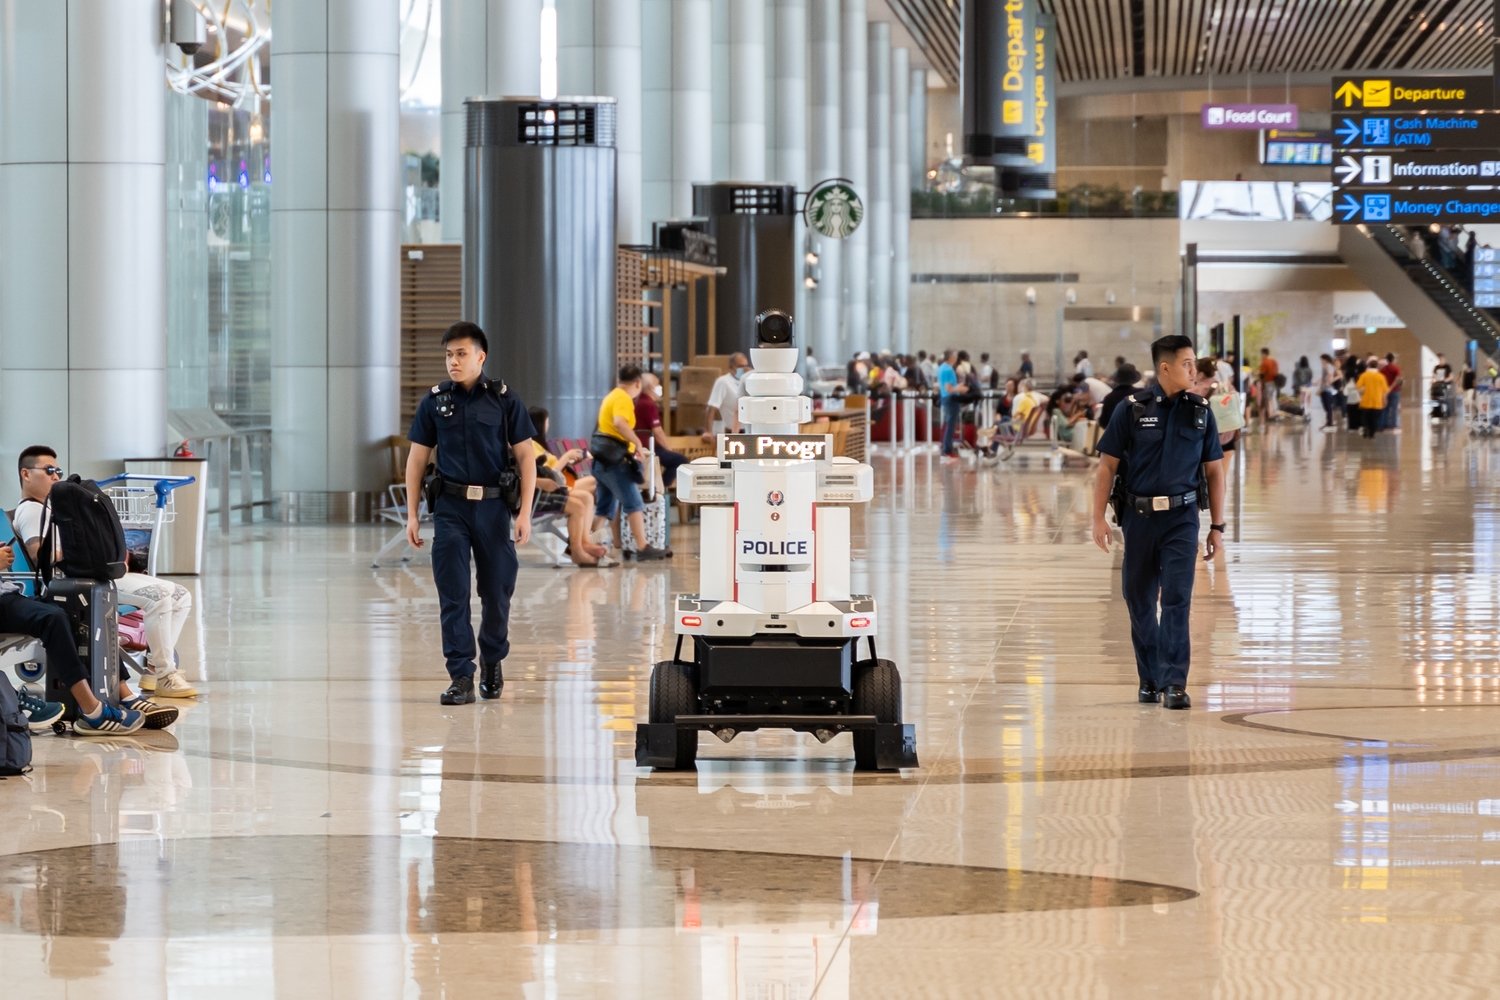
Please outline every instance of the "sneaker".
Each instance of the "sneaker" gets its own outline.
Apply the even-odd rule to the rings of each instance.
[[[161,705],[143,696],[139,695],[132,699],[122,700],[121,704],[123,708],[142,713],[145,719],[144,728],[150,730],[160,730],[174,723],[179,718],[179,708]]]
[[[671,553],[667,550],[655,547],[647,546],[646,548],[638,550],[635,554],[635,558],[639,561],[652,561],[663,560],[671,558]]]
[[[28,727],[31,732],[42,732],[52,727],[54,723],[60,722],[66,710],[62,704],[49,702],[32,694],[24,687],[18,691],[19,706],[28,717]]]
[[[156,690],[157,677],[153,674],[139,674],[137,681],[137,686],[140,691],[146,693],[152,693]]]
[[[144,726],[145,718],[140,712],[128,709],[119,709],[103,703],[99,716],[92,718],[80,714],[74,722],[74,733],[81,736],[95,736],[112,737],[136,732]]]
[[[179,698],[191,698],[199,695],[199,691],[186,681],[180,670],[174,670],[166,674],[153,678],[154,683],[148,689],[145,683],[146,677],[141,678],[141,690],[152,690],[158,697]]]

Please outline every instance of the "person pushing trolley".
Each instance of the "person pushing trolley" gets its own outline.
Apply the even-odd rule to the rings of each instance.
[[[1101,457],[1094,488],[1093,539],[1108,553],[1111,533],[1104,508],[1113,504],[1124,539],[1122,590],[1128,608],[1139,679],[1138,701],[1186,710],[1192,704],[1185,688],[1190,662],[1189,615],[1198,549],[1199,511],[1207,507],[1212,515],[1204,559],[1212,558],[1223,547],[1225,478],[1217,426],[1207,401],[1189,390],[1194,383],[1196,359],[1192,343],[1186,336],[1170,335],[1151,344],[1156,383],[1128,397],[1115,410],[1097,447]]]
[[[407,539],[414,548],[421,548],[417,498],[425,498],[434,524],[433,571],[440,604],[443,650],[451,683],[439,698],[443,705],[473,704],[476,648],[470,606],[470,558],[472,553],[482,610],[478,649],[481,698],[499,699],[503,685],[502,662],[508,654],[508,614],[518,572],[516,545],[528,541],[536,471],[532,424],[527,407],[498,379],[487,378],[482,371],[489,343],[479,326],[463,321],[451,327],[442,338],[450,380],[434,386],[419,404],[408,437],[412,441],[407,466]],[[436,474],[427,472],[436,448]]]

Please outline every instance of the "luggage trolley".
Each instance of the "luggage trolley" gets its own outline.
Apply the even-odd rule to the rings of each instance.
[[[162,525],[175,521],[175,508],[172,494],[175,489],[194,483],[195,476],[158,476],[126,473],[98,481],[99,486],[111,500],[125,530],[150,531],[146,574],[156,575]]]
[[[1492,383],[1479,383],[1475,389],[1473,406],[1466,409],[1465,414],[1469,434],[1486,435],[1500,433],[1500,389]]]

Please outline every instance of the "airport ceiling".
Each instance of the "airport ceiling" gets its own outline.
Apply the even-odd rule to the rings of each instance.
[[[1058,69],[1062,82],[1147,77],[1321,72],[1358,69],[1487,69],[1490,63],[1492,0],[1040,0],[1058,19]],[[962,0],[886,0],[949,83],[958,82]]]

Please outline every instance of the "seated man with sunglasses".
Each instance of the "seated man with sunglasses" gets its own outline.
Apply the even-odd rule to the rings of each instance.
[[[176,695],[172,682],[175,672],[175,641],[191,607],[191,595],[179,585],[137,573],[128,573],[116,582],[119,602],[139,607],[145,616],[150,650],[147,663],[156,670],[155,685],[160,695],[189,696],[198,693],[183,681],[189,695]],[[46,507],[51,488],[62,476],[55,452],[47,446],[32,446],[22,452],[18,464],[23,498],[14,515],[15,532],[33,565],[37,564]],[[128,672],[122,664],[120,694],[122,707],[142,714],[147,729],[162,729],[176,720],[179,713],[176,708],[161,705],[145,697],[132,694],[127,684]],[[52,532],[56,559],[60,561],[63,543]],[[142,677],[142,688],[148,679]]]

